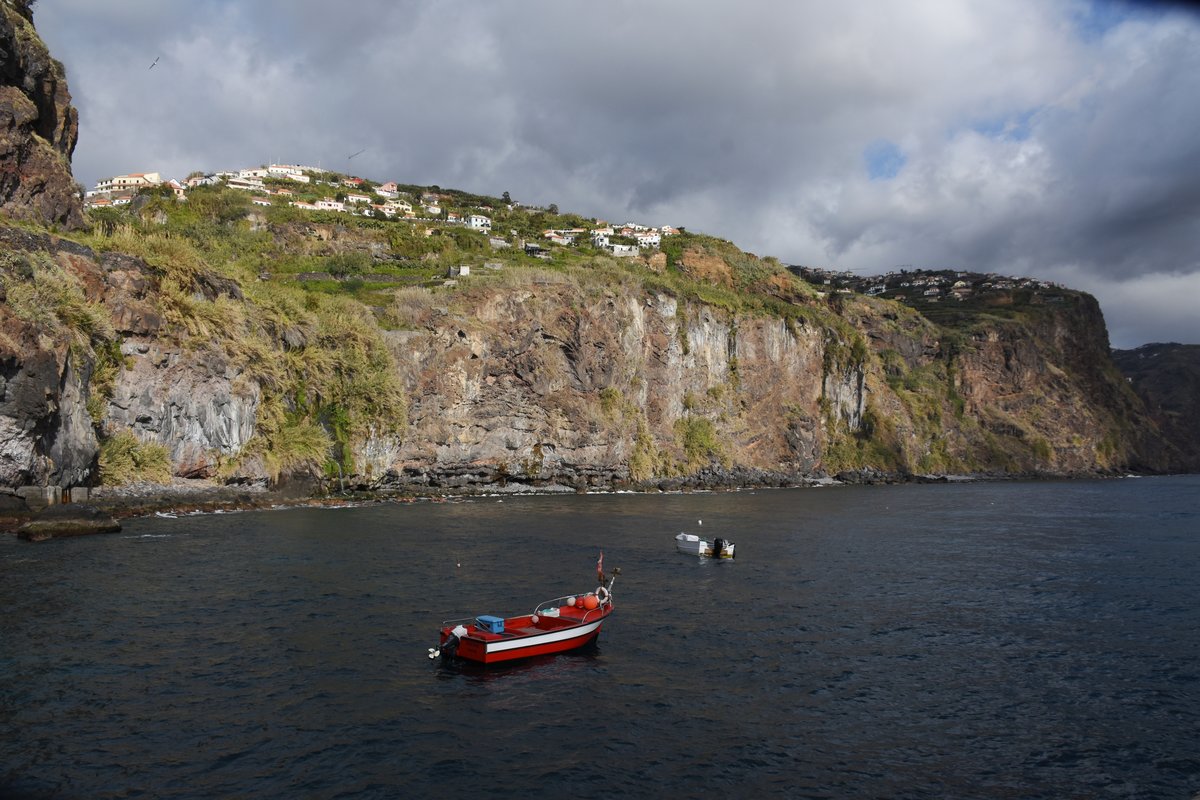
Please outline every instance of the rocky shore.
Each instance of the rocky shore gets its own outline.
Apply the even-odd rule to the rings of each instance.
[[[1001,480],[1034,480],[1115,477],[1096,473],[1073,475],[1028,473],[1018,474],[901,474],[872,469],[839,472],[835,475],[803,475],[738,468],[730,469],[715,467],[691,475],[641,483],[617,482],[609,486],[568,485],[566,480],[531,480],[475,481],[464,484],[436,481],[425,481],[403,485],[385,482],[372,487],[343,485],[336,481],[296,479],[269,486],[264,481],[244,484],[225,484],[215,480],[174,478],[170,484],[140,483],[90,489],[86,502],[78,504],[81,518],[94,511],[114,520],[157,514],[188,514],[300,507],[436,501],[479,496],[607,493],[612,492],[665,493],[715,492],[779,488],[945,483],[949,484]],[[18,532],[45,514],[17,505],[0,506],[0,532]],[[77,535],[71,522],[60,535]],[[69,510],[48,516],[71,518]]]
[[[872,470],[821,477],[808,477],[748,470],[727,470],[715,469],[688,476],[657,481],[652,483],[587,489],[553,481],[481,483],[456,487],[420,485],[402,488],[386,487],[344,489],[336,485],[323,485],[313,482],[293,482],[269,487],[264,483],[230,485],[207,479],[173,479],[170,484],[140,483],[91,489],[85,503],[77,504],[80,518],[96,512],[114,520],[157,514],[187,514],[313,506],[348,505],[389,502],[442,501],[452,498],[491,495],[577,494],[592,492],[626,491],[649,493],[676,493],[754,489],[925,482],[959,482],[987,479],[983,476],[949,475],[895,475]],[[28,509],[11,507],[0,512],[0,531],[16,532],[47,515]],[[72,518],[69,503],[47,517]],[[64,528],[64,535],[79,535]]]

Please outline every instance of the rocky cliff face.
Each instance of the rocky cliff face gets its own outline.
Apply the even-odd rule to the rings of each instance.
[[[73,486],[86,484],[93,475],[99,445],[87,410],[88,386],[94,363],[89,349],[72,347],[73,340],[60,334],[55,311],[36,290],[31,259],[41,259],[56,266],[59,254],[68,259],[77,246],[12,228],[0,228],[0,282],[4,302],[0,304],[0,486],[45,485]],[[24,292],[32,283],[33,293]]]
[[[596,486],[690,474],[706,468],[743,468],[767,473],[808,474],[820,465],[820,398],[827,381],[822,372],[822,333],[789,325],[782,319],[739,319],[710,307],[689,305],[667,295],[644,296],[617,286],[591,296],[570,282],[545,282],[501,290],[469,292],[450,307],[421,309],[410,317],[411,329],[389,334],[402,377],[411,394],[410,423],[391,466],[393,479],[462,485],[500,480],[555,481],[577,486]],[[854,408],[862,402],[859,380],[828,377],[839,403]]]
[[[386,433],[364,425],[346,439],[341,478],[357,486],[464,488],[513,482],[574,487],[778,483],[836,474],[849,478],[973,472],[1064,475],[1167,468],[1161,438],[1143,416],[1141,403],[1113,368],[1099,308],[1086,294],[1014,319],[949,330],[894,302],[862,297],[804,301],[788,314],[738,312],[659,291],[647,293],[636,279],[536,271],[481,281],[450,294],[408,289],[389,310],[393,329],[382,332],[408,409],[402,430]],[[74,340],[53,321],[88,318],[68,303],[52,320],[37,315],[15,295],[0,307],[5,381],[0,410],[0,483],[94,482],[98,436],[124,429],[167,448],[177,476],[208,476],[237,458],[261,434],[270,381],[248,371],[219,334],[210,339],[186,336],[162,314],[163,273],[140,260],[10,228],[0,230],[7,257],[5,287],[20,287],[21,270],[54,275],[101,311],[106,325],[90,322]],[[211,308],[244,306],[246,320],[265,315],[234,283],[197,273],[183,290],[190,304]],[[301,356],[315,334],[304,324],[276,332],[276,352],[254,357],[284,363]],[[251,459],[240,466],[243,479],[265,478],[264,465]],[[112,351],[109,382],[100,386],[93,375]]]
[[[100,436],[128,429],[144,441],[160,442],[168,448],[175,475],[212,476],[221,460],[239,451],[254,434],[259,388],[254,381],[242,381],[220,348],[185,347],[159,311],[160,275],[140,259],[113,253],[101,253],[57,237],[0,226],[0,281],[4,302],[0,303],[0,486],[42,485],[87,486],[96,483]],[[97,364],[106,358],[111,377],[103,386],[96,384]],[[198,297],[215,296],[218,289],[198,282],[192,289]]]
[[[390,334],[396,360],[412,398],[410,424],[398,446],[376,448],[392,482],[463,486],[500,480],[551,481],[583,486],[642,481],[683,483],[793,480],[827,474],[985,472],[1013,474],[1093,474],[1154,465],[1141,449],[1158,441],[1138,416],[1138,404],[1107,361],[1103,322],[1093,299],[1080,295],[1079,305],[1046,314],[1041,323],[988,328],[950,347],[941,330],[895,304],[861,298],[843,312],[855,325],[837,334],[819,325],[767,316],[740,315],[660,294],[648,297],[616,287],[592,295],[566,281],[466,293],[450,305],[418,309],[408,317],[408,329]]]
[[[185,237],[156,233],[170,218],[161,207],[137,221],[143,233],[84,238],[114,252],[98,252],[62,237],[0,227],[0,487],[95,483],[100,452],[123,433],[165,449],[173,474],[263,480],[303,472],[367,487],[480,487],[514,482],[575,487],[779,484],[832,474],[855,480],[933,473],[1105,474],[1128,469],[1165,470],[1180,462],[1111,362],[1102,316],[1092,297],[1067,291],[1003,308],[914,308],[860,295],[821,295],[775,263],[699,238],[634,267],[600,259],[551,268],[521,263],[453,290],[396,290],[377,308],[253,279],[225,255],[202,255]],[[27,3],[0,3],[0,204],[8,214],[68,228],[82,220],[68,165],[77,127],[61,73],[33,32]],[[248,227],[270,240],[274,257],[328,250],[388,258],[422,238],[308,226],[274,226],[257,214]],[[236,204],[212,206],[213,235],[245,236]]]
[[[1149,414],[1166,441],[1166,455],[1167,469],[1180,472],[1200,472],[1200,345],[1166,344],[1146,344],[1136,349],[1113,352],[1114,361],[1144,403]]]
[[[70,161],[78,136],[77,112],[71,104],[62,64],[52,59],[34,29],[29,4],[20,0],[0,4],[0,210],[14,218],[75,228],[83,224],[81,192],[71,175]]]

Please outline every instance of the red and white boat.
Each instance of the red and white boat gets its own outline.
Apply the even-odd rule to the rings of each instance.
[[[491,664],[535,656],[560,653],[583,647],[596,639],[603,623],[614,610],[611,589],[615,575],[591,592],[560,597],[539,604],[531,614],[502,618],[488,615],[441,622],[439,647],[429,649],[429,658],[459,658],[484,664]]]

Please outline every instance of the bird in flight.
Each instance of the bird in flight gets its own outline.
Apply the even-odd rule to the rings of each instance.
[[[149,69],[152,70],[156,64],[157,64],[160,59],[160,57],[156,57],[154,61],[150,66]]]
[[[351,160],[352,159],[363,152],[365,152],[365,148],[349,156],[348,156],[347,160]]]

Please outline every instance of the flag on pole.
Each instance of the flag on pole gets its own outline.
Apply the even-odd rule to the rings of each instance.
[[[600,551],[600,555],[597,563],[597,567],[598,581],[602,582],[604,581],[603,564],[604,557],[603,555],[603,551]]]

